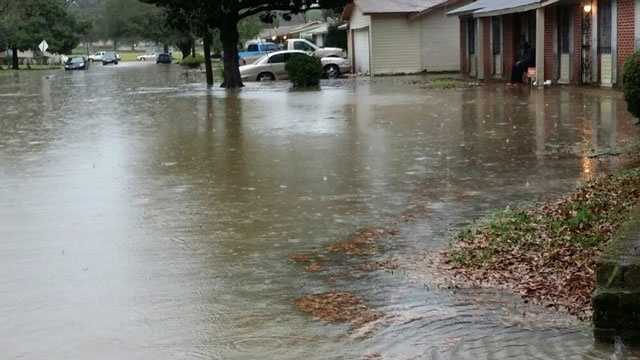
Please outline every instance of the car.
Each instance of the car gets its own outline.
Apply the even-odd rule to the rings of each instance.
[[[240,64],[245,65],[254,63],[256,60],[269,53],[281,50],[279,46],[275,43],[258,41],[253,40],[246,43],[246,50],[239,52]]]
[[[288,78],[285,68],[286,62],[293,56],[311,56],[304,51],[298,50],[285,50],[276,52],[270,53],[257,60],[254,64],[240,66],[241,77],[243,81],[253,81],[284,80]],[[344,73],[349,72],[351,65],[348,59],[337,57],[326,57],[321,60],[326,77],[337,77]]]
[[[337,57],[346,57],[346,53],[343,49],[335,47],[325,47],[321,48],[312,42],[306,39],[302,38],[296,38],[294,39],[288,39],[286,45],[286,50],[299,50],[304,51],[312,55],[320,58],[336,56]]]
[[[156,60],[156,64],[171,64],[172,62],[172,56],[166,53],[163,53],[158,55]]]
[[[115,53],[113,52],[104,52],[104,54],[102,58],[102,64],[105,65],[112,64],[117,65],[118,63],[118,59]]]
[[[92,62],[101,62],[103,59],[105,54],[109,52],[103,51],[99,51],[92,55],[89,55],[88,60]],[[122,60],[120,54],[116,53],[115,52],[115,56],[118,61]]]
[[[87,70],[89,67],[89,63],[87,59],[85,57],[81,56],[74,56],[68,58],[64,65],[65,70]]]
[[[158,54],[154,53],[150,53],[152,54],[145,54],[137,56],[137,58],[135,58],[139,61],[150,61],[157,60]]]

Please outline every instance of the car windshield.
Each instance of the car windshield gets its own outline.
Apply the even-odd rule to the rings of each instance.
[[[83,63],[84,61],[84,59],[80,57],[73,57],[75,58],[70,58],[68,61],[69,64],[76,64]]]

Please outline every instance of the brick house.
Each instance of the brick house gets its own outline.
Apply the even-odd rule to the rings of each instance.
[[[463,74],[480,79],[510,79],[512,68],[523,42],[527,41],[535,50],[536,76],[552,83],[571,84],[594,84],[604,86],[613,86],[621,82],[623,64],[627,57],[640,47],[640,0],[507,0],[479,0],[449,12],[453,16],[459,16],[460,26],[461,67]]]

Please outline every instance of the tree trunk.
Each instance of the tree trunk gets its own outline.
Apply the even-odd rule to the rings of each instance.
[[[163,50],[165,54],[168,54],[169,52],[169,45],[165,43],[164,46]]]
[[[211,46],[212,40],[210,31],[206,31],[203,37],[203,41],[204,53],[205,62],[206,76],[207,86],[212,86],[214,81],[213,76],[213,72],[211,58]]]
[[[191,41],[191,55],[194,59],[196,56],[196,41],[197,40],[193,39]]]
[[[18,49],[15,47],[13,47],[12,50],[12,69],[17,70],[19,70],[19,66]]]
[[[221,86],[228,89],[236,88],[240,88],[244,86],[241,77],[239,69],[239,64],[238,41],[239,43],[238,21],[234,19],[229,19],[223,23],[220,33],[220,37],[223,47],[224,80]]]

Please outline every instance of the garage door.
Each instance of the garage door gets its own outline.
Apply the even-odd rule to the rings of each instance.
[[[369,28],[360,29],[354,30],[354,42],[355,64],[355,69],[356,73],[360,73],[365,74],[369,73],[370,58],[369,45]]]

